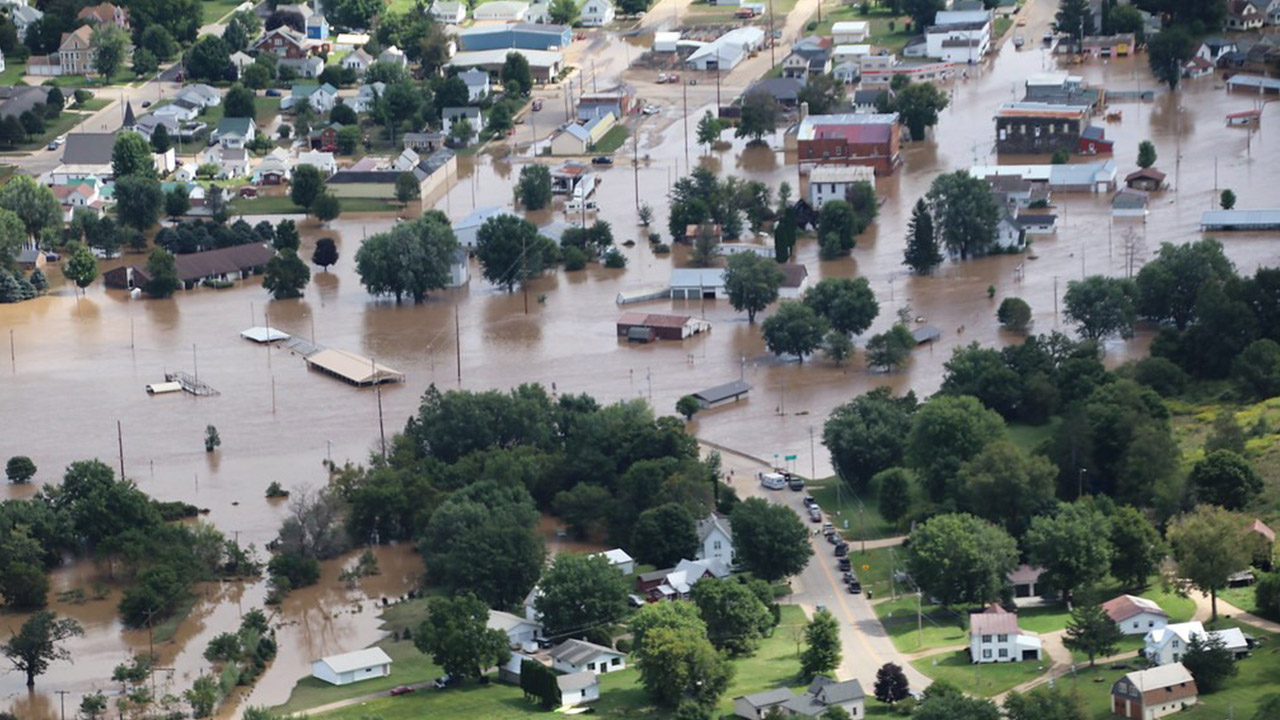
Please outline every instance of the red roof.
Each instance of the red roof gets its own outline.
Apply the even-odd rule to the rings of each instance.
[[[1151,601],[1129,595],[1122,595],[1102,604],[1102,608],[1112,620],[1118,623],[1145,612],[1150,613],[1168,618],[1167,613],[1157,605]]]
[[[635,312],[627,312],[616,323],[620,325],[629,325],[656,328],[662,327],[671,328],[683,328],[690,318],[689,316],[680,316],[660,314],[650,314]]]
[[[1006,612],[1002,608],[1001,612],[993,612],[989,610],[982,613],[976,613],[970,614],[970,635],[1019,634],[1019,630],[1016,615]]]

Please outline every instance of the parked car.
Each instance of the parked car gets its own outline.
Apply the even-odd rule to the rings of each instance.
[[[541,111],[543,107],[543,101],[541,99],[532,101],[531,110],[535,112]]]
[[[274,89],[267,89],[264,94],[267,97],[280,97],[282,94],[280,90],[272,88]]]
[[[838,534],[834,533],[831,533],[826,535],[828,542],[833,545],[837,545],[843,542],[842,538]]]
[[[47,149],[51,151],[58,149],[59,145],[56,141],[50,141],[47,146]]]
[[[809,512],[810,520],[815,523],[822,522],[822,515],[820,510],[816,507],[810,507]]]
[[[612,165],[614,162],[613,158],[606,156],[598,156],[592,159],[592,164],[599,165]]]
[[[838,563],[838,567],[840,571],[847,571],[851,569],[851,560],[847,556],[839,558]]]
[[[838,557],[842,557],[847,555],[849,550],[849,545],[842,541],[835,546],[834,554]]]
[[[405,685],[397,686],[391,689],[389,693],[392,696],[396,696],[414,693],[415,688]]]
[[[846,585],[847,589],[850,594],[859,594],[862,592],[862,588],[859,582],[853,581]]]
[[[765,473],[761,472],[757,474],[763,488],[774,490],[779,490],[786,487],[786,480],[780,473]]]
[[[791,491],[800,491],[804,489],[805,483],[802,478],[793,475],[788,480],[788,486]]]
[[[855,582],[858,580],[856,575],[853,571],[848,571],[843,573],[842,580],[847,584],[851,582]]]
[[[829,539],[836,535],[834,526],[831,522],[827,522],[822,526],[822,531]]]
[[[144,101],[141,105],[141,107],[145,108],[149,108],[152,104],[152,102],[150,101]]]
[[[817,507],[818,504],[815,498],[810,495],[806,495],[802,500],[803,504],[807,507]]]

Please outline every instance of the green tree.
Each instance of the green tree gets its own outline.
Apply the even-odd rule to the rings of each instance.
[[[543,272],[546,255],[545,244],[553,242],[540,237],[535,226],[527,220],[508,214],[488,218],[478,231],[474,252],[481,266],[483,276],[488,281],[511,292],[516,286]]]
[[[850,204],[842,200],[829,200],[823,204],[819,214],[817,231],[821,242],[822,258],[829,259],[848,254],[856,245],[855,235],[860,232],[858,220]]]
[[[1136,278],[1138,312],[1144,317],[1160,322],[1173,322],[1179,331],[1184,330],[1197,319],[1197,303],[1201,288],[1215,280],[1225,280],[1234,276],[1235,272],[1220,243],[1212,238],[1179,245],[1163,243],[1154,259],[1141,268]]]
[[[1137,163],[1142,168],[1149,168],[1155,164],[1157,160],[1157,153],[1154,144],[1148,140],[1143,140],[1139,145]]]
[[[1080,48],[1083,36],[1094,32],[1093,15],[1088,0],[1062,0],[1059,4],[1055,17],[1054,28],[1055,32],[1068,35],[1075,40],[1076,46]]]
[[[1199,691],[1205,694],[1212,694],[1221,688],[1227,678],[1235,676],[1239,670],[1232,652],[1226,648],[1224,639],[1216,634],[1192,634],[1181,662],[1191,674]]]
[[[112,157],[112,174],[117,180],[127,177],[133,177],[154,178],[156,175],[152,149],[147,140],[140,134],[130,131],[118,133],[113,146]]]
[[[263,64],[255,63],[245,68],[240,75],[241,82],[247,87],[256,90],[264,89],[270,84],[273,78],[271,69]],[[288,126],[280,126],[283,128]]]
[[[957,476],[958,493],[954,500],[963,510],[1002,526],[1014,537],[1023,537],[1033,519],[1053,503],[1056,487],[1057,468],[1043,456],[1026,456],[1009,441],[998,440],[988,444],[976,455],[960,466]]]
[[[990,700],[969,697],[958,691],[943,693],[937,691],[932,685],[925,692],[925,698],[911,715],[913,720],[1000,720],[1001,716],[999,708]],[[906,0],[911,3],[916,0]]]
[[[256,114],[254,105],[255,95],[253,91],[238,82],[229,89],[223,101],[224,117],[231,118],[254,118]]]
[[[80,714],[84,716],[87,720],[101,720],[106,717],[107,707],[107,699],[100,690],[92,694],[84,695],[81,701],[79,708]]]
[[[351,125],[342,127],[337,133],[336,140],[336,145],[340,154],[350,155],[354,153],[359,145],[361,140],[361,132],[359,127]],[[411,173],[402,173],[402,175],[407,174],[413,177]],[[414,184],[416,188],[416,179]]]
[[[809,112],[816,115],[821,114],[831,114],[845,102],[845,90],[844,83],[835,79],[832,75],[822,74],[816,74],[806,80],[797,94],[797,103],[808,103]]]
[[[289,249],[281,252],[268,261],[262,287],[272,293],[273,299],[285,299],[301,297],[304,289],[310,280],[311,273],[305,262],[298,256],[296,251]]]
[[[1218,591],[1227,586],[1227,580],[1230,575],[1247,569],[1251,560],[1251,549],[1246,537],[1248,523],[1245,518],[1233,512],[1209,505],[1198,505],[1194,511],[1175,518],[1168,527],[1166,534],[1181,576],[1202,592],[1210,593],[1212,609],[1212,619],[1217,620],[1216,596]]]
[[[1041,579],[1046,586],[1061,591],[1069,606],[1072,602],[1077,591],[1090,586],[1104,578],[1110,566],[1112,551],[1110,541],[1111,521],[1092,506],[1078,502],[1060,506],[1057,514],[1037,516],[1032,520],[1024,542],[1030,562],[1045,569]]]
[[[1060,685],[1055,687],[1041,686],[1024,693],[1012,692],[1005,699],[1003,709],[1008,720],[1088,720],[1088,715],[1081,695]]]
[[[421,302],[431,290],[444,288],[450,280],[450,267],[459,244],[450,225],[435,214],[429,213],[413,221],[397,223],[387,232],[371,236],[362,243],[355,256],[356,269],[362,283],[371,295],[393,294],[398,302],[405,294],[416,302]],[[336,249],[332,260],[336,261]]]
[[[701,404],[695,396],[691,395],[684,395],[676,402],[676,411],[688,421],[701,409]]]
[[[188,73],[191,78],[215,82],[225,79],[229,71],[232,67],[230,59],[231,51],[228,45],[219,37],[211,35],[203,35],[189,50],[186,57],[185,64]]]
[[[788,301],[780,304],[776,312],[763,322],[762,331],[766,347],[777,355],[795,355],[802,364],[805,357],[820,347],[827,329],[826,322],[814,312],[812,308],[801,302]]]
[[[384,10],[384,6],[376,0],[339,0],[332,6],[333,20],[340,27],[351,29],[369,28],[373,26],[374,19]]]
[[[165,153],[172,148],[173,143],[166,126],[158,123],[152,133],[150,141],[152,149],[155,153]]]
[[[78,243],[73,243],[68,249],[68,256],[63,269],[64,275],[82,290],[90,285],[98,277],[98,269],[97,260],[85,245]]]
[[[1020,298],[1014,297],[1008,297],[1003,300],[997,311],[997,318],[1003,327],[1015,332],[1026,333],[1032,317],[1031,309],[1028,303]]]
[[[454,120],[451,124],[449,134],[449,138],[457,145],[463,147],[467,146],[475,135],[475,132],[471,122],[464,117]]]
[[[813,552],[808,540],[808,531],[797,515],[788,507],[771,504],[759,498],[748,498],[734,507],[731,516],[736,545],[735,552],[741,563],[758,577],[771,583],[799,573],[806,565]]]
[[[555,513],[578,538],[586,538],[598,529],[599,524],[605,517],[605,507],[613,497],[607,488],[585,482],[579,482],[570,489],[557,492],[552,503],[552,508]]]
[[[881,368],[888,372],[892,372],[898,367],[905,363],[910,356],[911,350],[916,346],[916,342],[910,330],[900,323],[896,323],[886,332],[874,335],[868,339],[865,349],[868,366]]]
[[[1086,653],[1090,660],[1090,667],[1094,667],[1097,656],[1107,657],[1116,653],[1124,636],[1116,623],[1100,605],[1080,605],[1072,611],[1062,643],[1069,651]]]
[[[310,212],[323,224],[338,218],[341,215],[342,207],[340,199],[332,193],[326,191],[317,196],[310,207]]]
[[[698,123],[696,137],[698,144],[705,146],[709,154],[712,145],[719,140],[720,133],[723,129],[722,123],[710,111],[706,111]]]
[[[733,668],[708,640],[706,625],[698,616],[695,605],[683,603],[660,603],[647,605],[635,615],[632,624],[634,643],[633,655],[639,668],[641,682],[652,699],[663,707],[674,708],[686,701],[692,701],[705,708],[713,707],[727,688],[733,674]]]
[[[1123,278],[1110,278],[1095,274],[1083,280],[1069,282],[1064,298],[1066,318],[1077,325],[1077,329],[1081,336],[1090,340],[1100,340],[1113,335],[1118,335],[1124,338],[1132,337],[1134,323],[1137,317],[1136,304],[1137,291],[1134,282]]]
[[[303,164],[296,167],[293,172],[290,184],[290,197],[293,203],[299,207],[309,209],[317,198],[324,193],[324,181],[318,169],[311,165]]]
[[[288,249],[291,249],[296,251],[300,249],[300,236],[298,232],[294,221],[286,219],[281,221],[275,228],[272,244],[273,248],[278,252]]]
[[[410,201],[420,198],[420,186],[416,176],[410,172],[402,172],[397,178],[395,186],[396,199],[402,206],[407,206]]]
[[[830,330],[825,335],[821,346],[824,355],[833,361],[838,366],[853,355],[854,347],[849,335],[835,330]]]
[[[573,25],[578,21],[580,13],[577,4],[572,0],[552,0],[548,9],[548,15],[551,22],[560,25]]]
[[[1271,339],[1261,339],[1253,342],[1233,361],[1231,374],[1237,386],[1247,398],[1264,399],[1280,395],[1280,345]]]
[[[15,174],[0,189],[0,208],[14,212],[22,222],[29,238],[38,238],[46,228],[60,226],[62,218],[62,211],[58,201],[49,188],[36,182],[34,178],[21,174]]]
[[[737,312],[747,311],[749,323],[754,323],[755,315],[777,299],[779,288],[785,277],[784,273],[773,263],[753,253],[739,253],[729,257],[724,274],[725,289],[731,305]]]
[[[853,278],[826,278],[808,289],[803,296],[803,302],[829,323],[832,329],[845,334],[859,335],[865,331],[879,314],[879,305],[866,277]]]
[[[926,139],[927,129],[937,124],[940,112],[949,104],[948,96],[937,86],[930,82],[910,83],[898,93],[893,104],[903,123],[907,126],[913,141],[921,141]]]
[[[1118,508],[1112,517],[1110,538],[1113,551],[1110,568],[1112,575],[1125,584],[1126,588],[1137,589],[1145,587],[1151,576],[1157,572],[1160,563],[1168,553],[1168,548],[1159,532],[1140,511],[1132,506],[1126,505]]]
[[[633,530],[631,546],[632,553],[640,562],[662,568],[673,566],[682,559],[692,557],[697,550],[698,542],[695,519],[682,504],[671,502],[644,511],[638,517]]]
[[[500,77],[504,85],[515,83],[525,95],[532,89],[533,85],[532,73],[527,60],[523,54],[516,52],[509,52],[506,57],[500,73]]]
[[[198,718],[209,717],[216,706],[220,693],[218,680],[211,675],[201,674],[193,683],[191,688],[183,692],[183,697],[192,708],[192,718]]]
[[[116,213],[120,222],[142,233],[154,226],[159,219],[165,202],[165,196],[158,181],[153,178],[136,176],[117,177],[115,184]]]
[[[132,60],[132,69],[136,76],[148,76],[153,74],[159,70],[159,61],[154,54],[144,48],[140,48],[133,53]]]
[[[1167,27],[1148,40],[1147,47],[1148,59],[1152,72],[1159,81],[1167,85],[1172,90],[1176,90],[1181,77],[1183,65],[1192,57],[1197,44],[1186,28],[1174,25]]]
[[[778,112],[778,107],[774,98],[765,91],[748,93],[742,103],[741,112],[738,125],[734,134],[737,138],[751,138],[751,143],[760,144],[764,135],[772,133],[776,129]]]
[[[153,53],[158,60],[167,61],[173,58],[179,52],[179,46],[167,29],[160,25],[153,24],[146,27],[141,34],[140,47]]]
[[[872,479],[872,485],[877,488],[878,508],[883,518],[892,523],[896,523],[907,515],[913,505],[913,479],[909,471],[903,468],[895,467],[878,472]]]
[[[874,687],[874,697],[882,703],[892,705],[910,697],[909,682],[902,667],[892,662],[888,662],[881,666],[877,671]]]
[[[180,184],[175,186],[172,190],[165,194],[164,199],[164,204],[165,214],[171,218],[175,219],[188,213],[191,205],[187,187]]]
[[[414,635],[414,645],[422,652],[431,656],[433,662],[450,675],[459,678],[479,678],[484,668],[504,664],[510,657],[509,640],[505,632],[487,627],[490,611],[484,602],[470,592],[453,597],[438,597],[430,600],[428,616]]]
[[[28,456],[13,456],[6,462],[6,476],[10,483],[15,484],[28,484],[38,470],[35,464]]]
[[[917,405],[913,392],[902,398],[894,398],[889,387],[880,387],[859,396],[853,400],[834,409],[824,424],[822,440],[829,452],[838,474],[856,490],[863,490],[877,473],[899,465],[903,462],[907,437],[911,428],[911,417]]]
[[[535,607],[547,634],[555,637],[589,628],[603,630],[623,620],[627,613],[627,598],[630,587],[629,580],[602,555],[589,555],[562,553],[556,557],[539,582],[541,593],[535,600]]]
[[[91,36],[92,60],[94,70],[106,79],[115,75],[121,68],[131,49],[132,44],[129,35],[122,29],[112,24],[103,24],[95,27]]]
[[[910,16],[917,28],[925,28],[934,24],[937,12],[944,9],[943,0],[903,0],[900,4],[903,13]]]
[[[33,536],[33,531],[26,524],[13,526],[0,543],[0,592],[6,609],[19,611],[43,608],[47,603],[49,582],[44,570],[49,551],[39,537]]]
[[[931,499],[935,502],[945,502],[957,496],[950,488],[963,464],[980,453],[986,445],[1004,436],[1004,423],[998,414],[984,407],[972,396],[937,397],[924,405],[914,414],[912,426],[907,441],[906,458],[910,466],[917,470]]]
[[[842,653],[838,624],[834,616],[828,611],[824,609],[815,613],[805,627],[805,648],[801,655],[801,676],[811,679],[818,675],[829,675],[840,665]]]
[[[1236,194],[1230,189],[1224,189],[1220,195],[1220,207],[1224,210],[1232,210],[1236,203]]]
[[[996,234],[1000,213],[989,186],[985,181],[963,170],[940,175],[935,178],[926,197],[930,207],[936,232],[942,243],[952,255],[958,255],[963,261],[972,255],[979,256],[985,254],[995,248]]]
[[[913,209],[909,223],[903,264],[909,267],[914,272],[921,275],[930,274],[944,260],[934,230],[932,215],[925,200],[920,198]]]
[[[1019,554],[1016,542],[1002,528],[968,514],[937,515],[919,525],[911,532],[906,554],[906,565],[911,577],[922,591],[946,607],[965,604],[978,605],[998,600],[1005,587],[1007,575],[1018,565]]]
[[[693,586],[691,597],[707,627],[707,637],[716,648],[726,651],[732,656],[748,655],[753,653],[761,638],[765,637],[774,627],[774,617],[767,605],[746,583],[734,577],[724,578],[705,578]]]
[[[339,255],[334,239],[329,237],[318,239],[311,259],[312,263],[321,267],[326,270],[337,262]]]
[[[172,254],[162,248],[155,248],[149,256],[146,265],[146,272],[150,279],[144,289],[151,298],[165,298],[173,294],[182,284],[177,272],[175,259]]]
[[[1242,510],[1264,489],[1262,479],[1246,458],[1229,450],[1216,450],[1209,453],[1192,467],[1189,479],[1199,501],[1231,510]]]
[[[62,645],[63,640],[73,637],[82,636],[84,632],[79,623],[69,618],[60,618],[52,611],[40,611],[30,616],[8,642],[0,645],[0,652],[7,657],[17,671],[25,674],[27,688],[35,687],[35,678],[45,673],[51,663],[60,660],[71,660],[71,655]]]
[[[521,205],[527,210],[534,211],[543,209],[551,204],[552,194],[550,170],[546,166],[539,164],[525,165],[521,170],[516,188],[516,192]]]

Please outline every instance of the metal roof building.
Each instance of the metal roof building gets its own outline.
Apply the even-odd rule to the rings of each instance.
[[[372,359],[352,352],[330,348],[326,348],[304,358],[309,368],[323,372],[357,386],[362,386],[404,381],[405,377],[403,373],[377,363]]]
[[[1202,231],[1220,230],[1225,231],[1269,231],[1280,230],[1280,209],[1262,209],[1260,210],[1225,210],[1207,211],[1202,214],[1201,227]]]

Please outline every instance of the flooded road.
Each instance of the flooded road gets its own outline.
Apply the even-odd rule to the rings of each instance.
[[[239,331],[264,322],[327,346],[360,352],[406,374],[406,383],[382,388],[383,419],[388,434],[401,428],[427,387],[484,389],[538,381],[560,393],[587,392],[604,401],[643,397],[660,413],[671,413],[679,396],[743,376],[754,388],[742,403],[698,415],[690,428],[701,437],[760,457],[796,453],[800,472],[830,472],[829,459],[816,439],[831,408],[879,384],[926,394],[936,391],[952,347],[969,342],[999,345],[1017,340],[999,330],[993,316],[1001,298],[1016,294],[1032,304],[1036,333],[1066,328],[1054,305],[1070,281],[1095,272],[1119,276],[1126,271],[1125,234],[1133,231],[1139,264],[1163,243],[1199,239],[1198,220],[1222,188],[1234,189],[1241,209],[1273,206],[1280,165],[1280,118],[1268,107],[1258,133],[1225,127],[1224,114],[1254,107],[1254,97],[1220,90],[1212,77],[1188,82],[1177,95],[1161,94],[1151,103],[1123,103],[1124,121],[1104,124],[1122,177],[1133,169],[1139,141],[1152,139],[1173,189],[1154,195],[1147,222],[1111,221],[1107,196],[1059,193],[1052,198],[1061,221],[1057,236],[1036,240],[1032,254],[945,264],[934,277],[913,277],[900,263],[910,209],[939,172],[996,161],[992,116],[999,103],[1020,97],[1022,80],[1053,62],[1038,50],[1017,51],[1006,41],[995,58],[952,85],[954,99],[930,140],[905,147],[903,170],[876,183],[884,202],[877,223],[861,237],[851,258],[819,263],[814,240],[802,240],[796,252],[814,282],[825,277],[866,276],[883,306],[869,334],[887,329],[901,307],[943,329],[941,341],[917,350],[908,368],[892,376],[866,371],[860,355],[840,369],[818,357],[802,365],[779,362],[766,352],[758,330],[724,301],[660,301],[625,308],[706,316],[714,330],[680,344],[629,345],[615,338],[618,291],[665,284],[684,252],[655,256],[637,225],[636,197],[652,205],[665,236],[667,189],[694,163],[801,191],[797,167],[781,150],[781,132],[768,148],[744,148],[742,141],[706,157],[685,143],[682,96],[641,126],[638,170],[623,162],[601,173],[601,218],[610,222],[629,262],[626,269],[554,273],[531,283],[527,315],[522,293],[507,294],[484,283],[475,264],[469,288],[438,292],[418,306],[370,298],[360,285],[351,260],[363,237],[391,227],[394,217],[344,217],[327,228],[301,222],[304,258],[320,237],[334,237],[342,257],[330,273],[316,272],[304,298],[271,303],[256,280],[228,290],[184,292],[172,299],[136,301],[96,284],[78,300],[64,283],[43,299],[0,307],[0,340],[13,331],[13,362],[0,369],[0,401],[4,422],[0,457],[29,454],[40,468],[36,482],[55,482],[68,462],[93,456],[117,464],[116,420],[122,423],[125,470],[145,491],[162,500],[183,500],[208,509],[207,521],[260,547],[273,538],[284,509],[262,497],[269,482],[295,487],[325,483],[324,459],[361,461],[378,445],[379,418],[376,394],[306,370],[300,357],[240,340]],[[294,593],[280,610],[280,655],[252,693],[252,704],[281,703],[314,656],[363,647],[379,637],[373,603],[410,588],[422,565],[407,547],[380,549],[381,574],[351,592],[336,583],[338,563],[327,564],[322,586]],[[101,600],[53,608],[84,622],[88,635],[69,644],[77,663],[56,663],[29,698],[17,673],[0,674],[0,704],[31,720],[57,717],[57,690],[69,690],[68,705],[78,705],[80,694],[105,686],[111,667],[148,643],[146,633],[124,632],[115,617],[116,592]],[[159,651],[181,687],[208,665],[199,655],[213,634],[233,629],[242,610],[262,605],[264,586],[205,586],[189,619]],[[460,158],[458,183],[437,206],[456,220],[477,206],[507,204],[523,156],[500,160]],[[1112,90],[1153,87],[1144,55],[1072,70]],[[1241,271],[1279,262],[1277,235],[1232,234],[1219,236]],[[222,393],[218,397],[148,396],[142,388],[168,370],[193,372]],[[715,102],[711,75],[689,89],[690,126]],[[92,585],[92,567],[80,564],[56,573],[56,590]],[[1143,353],[1148,336],[1107,345],[1109,363]],[[202,435],[207,424],[217,425],[224,445],[213,455],[203,452]],[[1036,2],[1026,36],[1034,38],[1052,10]],[[720,87],[726,98],[745,84],[734,72]],[[32,490],[5,486],[0,497],[26,497]]]

